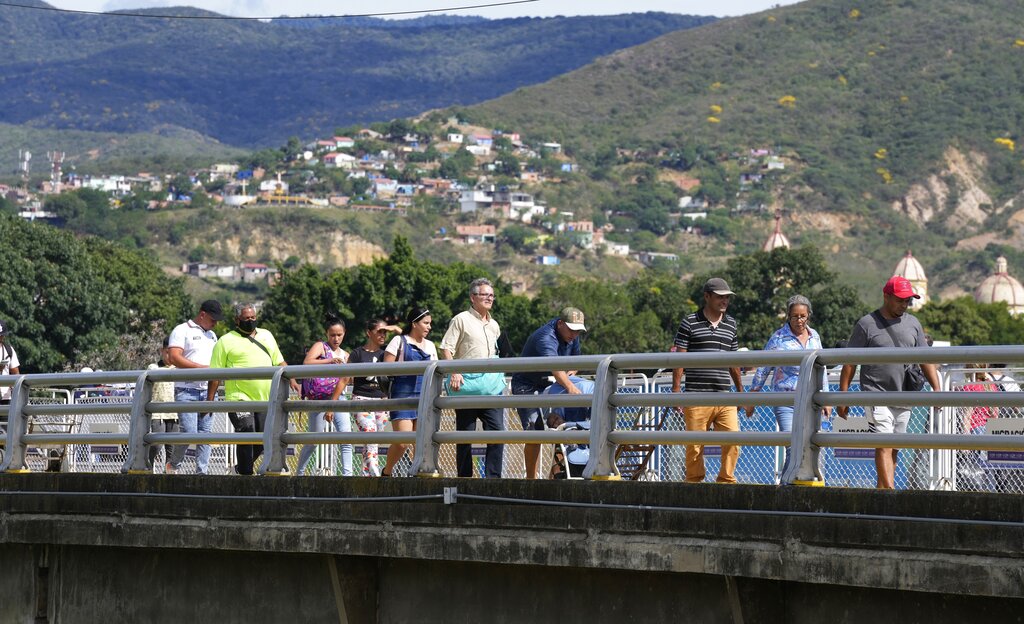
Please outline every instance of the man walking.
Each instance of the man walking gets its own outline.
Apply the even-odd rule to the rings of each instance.
[[[572,356],[581,354],[580,334],[587,332],[583,311],[574,307],[566,307],[561,311],[560,315],[534,331],[525,343],[520,356],[527,357]],[[511,381],[512,394],[517,395],[539,394],[552,384],[547,372],[520,372],[513,375]],[[536,479],[539,467],[540,445],[527,443],[524,447],[526,479]],[[516,408],[524,431],[545,429],[538,408]],[[575,371],[556,370],[550,373],[556,383],[563,387],[567,394],[581,394],[580,390],[571,382],[570,377]]]
[[[738,351],[737,321],[726,312],[734,294],[723,278],[711,278],[705,284],[703,290],[703,307],[683,318],[678,328],[673,347],[675,352],[694,352]],[[734,384],[737,392],[744,392],[739,367],[725,369],[679,368],[673,371],[672,392],[680,392],[683,375],[687,392],[728,392]],[[738,408],[734,405],[715,407],[694,406],[684,407],[684,420],[686,431],[739,431]],[[706,475],[703,445],[686,445],[686,482],[703,482]],[[721,445],[721,464],[717,479],[721,483],[736,483],[734,474],[739,454],[739,446]]]
[[[287,366],[271,331],[257,328],[257,314],[252,304],[244,303],[235,305],[235,329],[223,335],[214,346],[210,361],[210,368],[230,368]],[[225,401],[255,401],[268,402],[270,395],[271,379],[242,379],[225,381]],[[229,412],[229,417],[236,432],[263,432],[266,418],[265,406],[260,411],[246,412]],[[241,475],[252,475],[254,462],[263,452],[262,445],[238,445],[236,472]],[[220,380],[211,380],[208,385],[207,400],[213,401],[220,384]],[[292,379],[291,386],[294,391],[298,391],[298,384]]]
[[[173,329],[168,340],[165,364],[181,369],[208,368],[212,352],[217,340],[212,328],[224,317],[220,301],[211,299],[203,302],[195,318],[186,321]],[[178,415],[179,430],[184,433],[211,433],[213,416],[209,413],[186,412]],[[174,383],[175,401],[182,402],[203,401],[207,394],[207,381],[189,381]],[[180,468],[189,445],[175,445],[165,468],[168,473],[176,472]],[[197,457],[196,474],[207,474],[211,450],[210,444],[197,444],[196,449]]]
[[[453,317],[440,344],[442,357],[446,359],[484,359],[497,357],[500,332],[499,324],[490,313],[496,298],[491,282],[485,278],[479,278],[470,283],[470,309],[462,312]],[[466,375],[455,373],[448,380],[449,394],[478,395],[501,395],[504,391],[504,373],[497,372]],[[471,408],[456,410],[456,429],[460,431],[476,431],[476,421],[480,420],[485,431],[504,431],[504,410],[500,408]],[[504,444],[488,444],[485,456],[485,478],[500,478],[502,473]],[[473,477],[472,450],[471,444],[459,444],[456,448],[457,473],[459,477]]]
[[[847,346],[851,348],[872,347],[928,347],[926,337],[918,320],[907,312],[910,302],[918,297],[907,278],[893,275],[883,287],[883,303],[880,308],[861,318],[855,325]],[[903,390],[909,366],[898,364],[863,364],[860,368],[860,385],[862,391],[894,392]],[[911,407],[876,406],[866,409],[870,431],[882,433],[905,433],[911,416]],[[876,486],[881,489],[894,489],[894,478],[898,449],[880,448],[875,451],[877,479]],[[840,376],[839,391],[847,391],[855,371],[855,365],[844,365]],[[921,369],[933,389],[940,387],[935,365],[922,364]],[[847,419],[848,406],[837,406],[837,415]]]

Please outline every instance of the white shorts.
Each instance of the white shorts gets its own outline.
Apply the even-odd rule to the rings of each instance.
[[[873,406],[867,414],[870,432],[875,433],[906,433],[911,414],[911,408],[877,406]]]

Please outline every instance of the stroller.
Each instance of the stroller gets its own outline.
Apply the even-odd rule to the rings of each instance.
[[[589,460],[589,444],[555,444],[551,467],[549,474],[549,479],[580,479]],[[562,431],[590,431],[590,408],[571,407],[569,408],[550,408],[545,420],[547,428]],[[595,386],[593,381],[574,376],[569,378],[582,394],[592,394]],[[557,382],[545,389],[544,394],[566,394],[565,389]]]

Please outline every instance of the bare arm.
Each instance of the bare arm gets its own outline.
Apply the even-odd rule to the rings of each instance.
[[[553,371],[552,373],[557,383],[565,389],[567,394],[581,394],[580,390],[572,382],[569,377],[569,374],[565,371]]]
[[[183,349],[180,347],[172,347],[174,346],[168,348],[168,363],[178,368],[208,368],[209,365],[197,363],[186,358],[183,354]]]
[[[839,386],[839,391],[843,392],[847,391],[849,387],[856,369],[857,368],[853,365],[848,364],[843,366],[840,377]],[[837,415],[846,420],[849,406],[836,406],[836,411]]]
[[[208,383],[207,397],[207,401],[214,401],[216,396],[217,391],[221,383],[221,380],[210,380]]]
[[[319,362],[324,354],[324,349],[322,341],[316,341],[310,348],[305,355],[303,361],[304,366],[324,362]]]
[[[936,365],[932,364],[921,364],[922,371],[931,386],[932,391],[940,391],[941,387]]]
[[[680,392],[682,379],[685,372],[684,368],[678,368],[673,370],[672,379],[672,392]],[[681,353],[685,353],[686,349],[677,348],[675,352]]]

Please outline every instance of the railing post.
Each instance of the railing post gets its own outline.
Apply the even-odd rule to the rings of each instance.
[[[143,371],[136,380],[132,406],[129,422],[129,439],[127,459],[121,469],[121,473],[134,474],[144,474],[152,472],[152,468],[148,462],[148,446],[145,441],[145,435],[150,432],[152,414],[145,408],[152,399],[153,382],[148,377],[149,371]]]
[[[612,365],[612,360],[609,356],[601,362],[597,369],[591,410],[590,455],[588,463],[583,472],[583,479],[600,480],[617,480],[621,478],[615,462],[616,445],[609,443],[608,437],[615,427],[617,410],[609,401],[617,389],[618,371]]]
[[[782,485],[824,485],[824,478],[821,473],[819,464],[820,448],[811,442],[812,435],[818,431],[820,406],[814,403],[814,394],[820,389],[825,369],[817,362],[819,350],[814,350],[804,356],[800,365],[800,372],[796,390],[789,460],[788,466],[780,480]]]
[[[443,387],[443,380],[437,369],[438,362],[434,361],[429,364],[424,372],[421,394],[419,400],[417,420],[416,443],[411,469],[411,473],[418,477],[439,477],[438,459],[440,446],[434,439],[434,433],[439,431],[441,412],[435,405],[435,399],[440,398]]]
[[[274,375],[272,379],[266,419],[263,435],[263,444],[264,448],[263,461],[258,471],[260,475],[280,476],[285,474],[285,463],[287,455],[287,445],[283,442],[282,435],[288,430],[288,414],[284,407],[289,395],[290,386],[288,381],[285,377],[286,369],[281,367]]]
[[[21,375],[13,385],[9,407],[6,444],[3,461],[0,465],[0,472],[15,473],[28,473],[26,458],[27,449],[22,437],[27,431],[27,417],[24,412],[25,405],[27,405],[30,391],[29,387],[25,382],[25,376]]]

